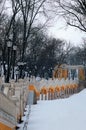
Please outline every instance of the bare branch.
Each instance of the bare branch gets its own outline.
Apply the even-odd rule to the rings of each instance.
[[[65,1],[61,0],[56,0],[57,3],[59,3],[60,13],[61,11],[60,15],[66,19],[64,20],[66,20],[68,25],[75,27],[85,32],[86,32],[86,1],[84,0],[75,0],[69,1],[63,0]]]

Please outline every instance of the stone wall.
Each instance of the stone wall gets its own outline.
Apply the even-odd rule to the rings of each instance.
[[[0,116],[4,116],[2,117],[7,119],[5,120],[9,120],[11,123],[15,124],[16,122],[16,107],[15,103],[14,103],[6,96],[0,92],[0,113],[1,111]],[[2,113],[2,114],[1,115],[1,113]]]

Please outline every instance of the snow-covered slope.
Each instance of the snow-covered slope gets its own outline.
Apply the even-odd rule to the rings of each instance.
[[[28,126],[27,130],[86,130],[86,89],[83,90],[83,91],[77,94],[71,96],[71,97],[64,99],[60,99],[49,101],[38,101],[37,105],[32,105],[31,109],[30,118],[29,116]]]

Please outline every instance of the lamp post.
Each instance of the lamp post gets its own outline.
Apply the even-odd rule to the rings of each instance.
[[[2,74],[1,75],[2,72],[1,67],[2,69],[1,65],[2,57],[2,50],[0,50],[0,77]]]
[[[17,83],[19,71],[17,69],[15,73],[16,75],[16,81]]]
[[[20,71],[19,78],[23,78],[22,75],[22,71],[25,64],[26,66],[26,63],[24,62],[18,62],[18,64]]]
[[[19,77],[20,78],[22,78],[22,70],[23,62],[18,62],[19,70],[20,70]]]
[[[15,71],[14,67],[15,69],[15,64],[16,54],[17,46],[15,45],[13,45],[13,70],[12,75],[12,79],[14,79],[14,72],[15,74],[14,69]]]
[[[9,83],[10,70],[10,48],[12,47],[12,43],[10,42],[7,43],[8,51],[8,55],[7,66],[8,64],[7,71],[6,82]]]

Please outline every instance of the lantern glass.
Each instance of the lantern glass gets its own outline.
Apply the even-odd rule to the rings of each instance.
[[[17,46],[15,44],[13,47],[13,50],[17,51],[15,50],[17,50]]]
[[[7,47],[11,47],[12,45],[11,41],[10,43],[9,41],[7,44]]]

